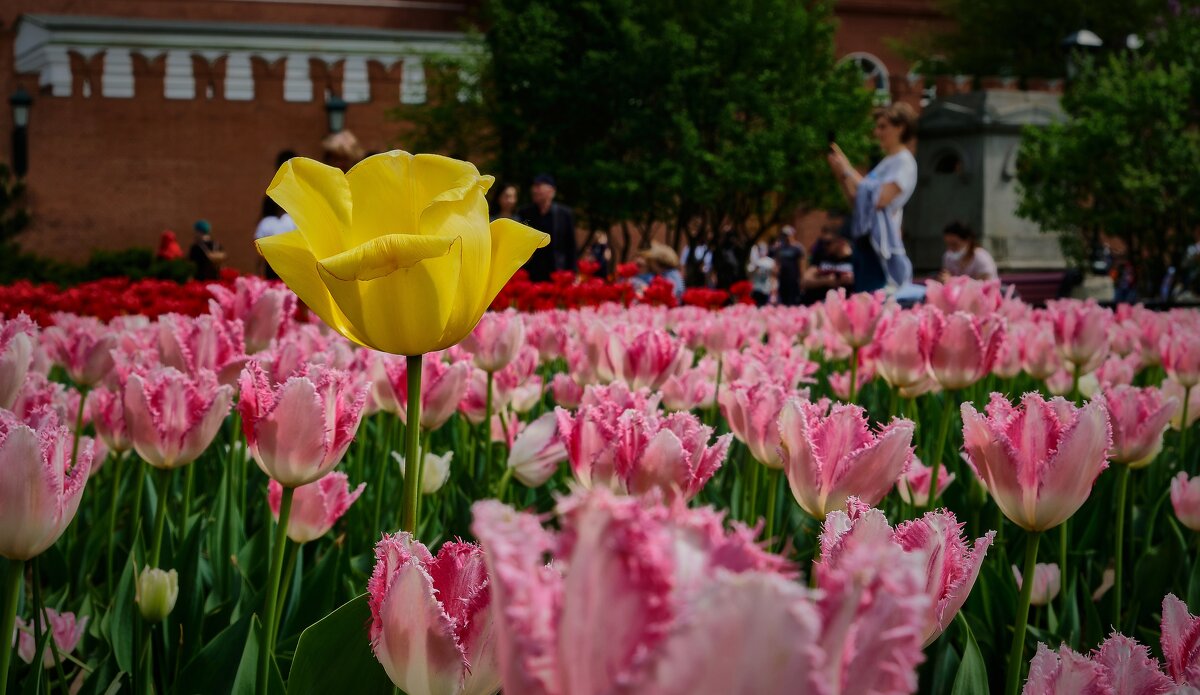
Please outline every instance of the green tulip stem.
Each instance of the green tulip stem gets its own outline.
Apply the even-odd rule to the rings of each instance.
[[[1114,594],[1112,626],[1114,630],[1120,630],[1121,625],[1123,589],[1123,576],[1124,536],[1125,520],[1127,513],[1127,493],[1130,470],[1127,465],[1117,465],[1116,511],[1114,561],[1114,579],[1113,590]]]
[[[124,454],[115,455],[115,462],[110,500],[110,505],[108,511],[108,541],[106,549],[106,584],[109,591],[113,590],[114,569],[115,535],[117,512],[119,508],[119,496],[123,473],[125,458]]]
[[[949,425],[957,399],[956,392],[947,390],[944,394],[943,407],[936,438],[932,451],[932,461],[928,463],[932,468],[929,491],[927,498],[927,508],[932,509],[936,506],[938,495],[938,481],[946,442],[949,430]]]
[[[485,417],[483,424],[483,442],[485,454],[484,465],[484,489],[489,491],[493,472],[492,468],[493,460],[493,448],[491,437],[491,423],[493,412],[493,391],[494,375],[493,371],[488,371],[486,378]]]
[[[722,379],[723,363],[723,352],[717,354],[717,368],[713,398],[713,401],[710,412],[710,425],[715,431],[717,428],[717,424],[719,412],[719,397]]]
[[[25,562],[16,560],[7,560],[3,586],[0,589],[3,602],[0,606],[0,635],[5,635],[6,639],[0,639],[0,695],[7,694],[8,673],[15,647],[11,638],[13,633],[20,592],[20,588]]]
[[[852,347],[852,354],[850,364],[849,396],[848,401],[851,404],[855,404],[857,395],[857,378],[859,355],[860,348],[857,346]]]
[[[134,466],[136,479],[135,485],[134,504],[132,518],[131,516],[133,533],[130,542],[131,549],[136,545],[137,540],[141,539],[143,530],[141,526],[143,501],[146,473],[145,469],[148,464],[139,458]]]
[[[166,519],[167,498],[172,470],[157,470],[158,480],[157,494],[158,493],[154,534],[149,566],[155,568],[159,567],[161,548]]]
[[[386,473],[390,463],[393,442],[396,430],[399,425],[399,417],[389,415],[386,426],[380,426],[383,442],[383,455],[371,457],[379,463],[374,484],[375,503],[371,530],[372,534],[378,534],[383,531],[382,518],[382,510],[385,493]]]
[[[273,655],[275,632],[275,619],[279,594],[279,587],[284,557],[284,552],[287,542],[287,527],[295,488],[283,487],[278,520],[271,549],[271,559],[267,588],[266,602],[262,616],[262,638],[259,648],[259,656],[257,674],[256,691],[257,695],[266,695],[269,670]]]
[[[184,498],[182,509],[182,520],[180,526],[180,537],[179,541],[181,545],[185,539],[188,527],[192,504],[194,481],[196,465],[188,464],[185,476]]]
[[[299,555],[302,547],[299,543],[287,543],[286,560],[282,574],[282,586],[279,592],[279,597],[274,620],[275,629],[277,632],[282,625],[282,616],[287,600]]]
[[[499,482],[498,489],[496,495],[496,499],[503,502],[513,475],[513,468],[507,466]]]
[[[403,486],[401,530],[415,535],[417,527],[417,503],[421,488],[420,473],[420,434],[422,355],[407,356],[407,425],[405,429],[406,441],[406,464],[407,474],[404,478]],[[484,438],[490,445],[490,436]],[[484,423],[486,428],[491,423]]]
[[[1006,689],[1007,695],[1017,695],[1021,689],[1021,673],[1024,662],[1024,643],[1034,579],[1037,551],[1041,535],[1041,531],[1032,531],[1027,534],[1026,553],[1012,645],[1008,662]]]

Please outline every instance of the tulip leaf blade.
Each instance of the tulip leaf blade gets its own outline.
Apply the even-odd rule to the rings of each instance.
[[[133,603],[134,593],[134,557],[132,552],[118,582],[113,606],[110,612],[109,636],[114,656],[121,671],[130,674],[134,673],[134,620],[141,618]]]
[[[308,628],[301,635],[293,661],[289,681],[288,695],[314,695],[333,692],[376,693],[386,694],[392,692],[392,683],[371,651],[366,627],[371,617],[367,594],[362,594],[343,605]]]
[[[986,666],[974,636],[965,619],[959,614],[959,622],[966,637],[961,661],[954,682],[951,695],[970,695],[990,692],[988,682]]]

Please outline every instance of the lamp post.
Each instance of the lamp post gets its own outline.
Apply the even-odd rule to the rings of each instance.
[[[24,88],[19,87],[9,98],[9,103],[12,110],[13,127],[12,136],[12,164],[14,175],[18,178],[23,177],[27,171],[28,167],[27,131],[33,98]]]
[[[348,104],[339,96],[335,94],[328,97],[326,101],[325,107],[327,114],[329,133],[340,133],[344,128],[346,111]]]
[[[1081,57],[1094,55],[1100,51],[1104,44],[1103,40],[1095,33],[1087,29],[1082,29],[1072,33],[1060,42],[1066,53],[1066,76],[1068,81],[1075,80],[1081,68],[1080,61]]]

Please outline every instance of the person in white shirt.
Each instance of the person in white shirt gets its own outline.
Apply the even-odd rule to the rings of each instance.
[[[293,231],[298,228],[290,216],[273,200],[268,197],[264,197],[262,214],[254,234],[254,239],[257,240]],[[262,274],[265,278],[275,280],[280,278],[265,261],[261,261],[261,268]]]

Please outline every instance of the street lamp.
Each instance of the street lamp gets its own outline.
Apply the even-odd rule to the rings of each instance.
[[[341,132],[344,128],[346,111],[348,104],[339,96],[335,94],[328,97],[326,101],[325,107],[327,114],[329,133],[335,133]]]
[[[1086,55],[1093,55],[1099,52],[1105,42],[1095,33],[1086,29],[1081,29],[1071,34],[1064,39],[1061,44],[1067,55],[1066,71],[1068,80],[1072,80],[1077,76],[1080,69],[1080,57]]]
[[[12,163],[14,175],[19,178],[24,176],[28,167],[27,132],[33,98],[24,88],[19,87],[10,97],[9,101],[12,112],[13,125],[12,138]]]

